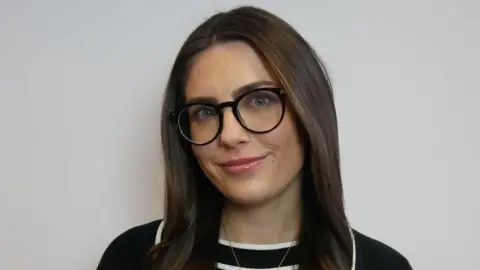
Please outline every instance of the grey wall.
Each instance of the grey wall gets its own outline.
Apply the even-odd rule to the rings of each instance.
[[[256,4],[280,15],[300,31],[314,46],[327,63],[333,79],[340,123],[343,171],[349,217],[356,228],[393,246],[409,258],[415,269],[476,269],[480,224],[478,205],[480,146],[480,96],[478,84],[480,65],[480,3],[473,1],[439,1],[417,0],[393,1],[368,0],[358,1],[155,1],[102,0],[64,1],[0,0],[0,269],[18,270],[35,269],[81,270],[94,268],[106,246],[116,235],[133,226],[162,216],[162,174],[159,145],[159,113],[164,83],[176,53],[189,31],[213,12],[241,4]]]

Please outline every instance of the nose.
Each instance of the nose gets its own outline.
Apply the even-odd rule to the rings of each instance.
[[[244,129],[236,118],[231,109],[225,109],[223,115],[223,125],[220,135],[219,133],[220,144],[227,147],[231,148],[239,146],[239,145],[247,143],[250,139],[248,132]]]

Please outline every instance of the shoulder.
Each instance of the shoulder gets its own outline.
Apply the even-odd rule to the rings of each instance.
[[[357,231],[354,231],[355,240],[357,256],[357,270],[364,270],[366,269],[371,270],[413,270],[408,260],[396,250],[379,241],[369,237]]]
[[[96,270],[125,269],[141,269],[147,254],[154,245],[158,228],[160,225],[162,220],[157,220],[152,222],[131,228],[118,236],[109,244],[102,256],[98,266]]]

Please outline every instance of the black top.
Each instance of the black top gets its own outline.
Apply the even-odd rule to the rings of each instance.
[[[141,270],[146,255],[150,248],[157,242],[162,228],[161,223],[161,219],[150,223],[135,227],[123,233],[110,243],[103,255],[98,266],[97,270]],[[297,269],[295,263],[297,255],[295,247],[292,242],[269,245],[256,245],[236,243],[231,243],[237,257],[243,269],[250,270],[258,270],[268,268],[272,268],[276,269],[282,259],[290,246],[292,246],[282,265],[281,270],[293,269]],[[408,260],[394,249],[378,241],[368,237],[354,230],[356,257],[355,270],[412,270]],[[219,240],[219,247],[217,268],[227,270],[237,270],[238,268],[229,243],[223,240]]]

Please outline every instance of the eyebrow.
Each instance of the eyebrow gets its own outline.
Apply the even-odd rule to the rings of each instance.
[[[247,84],[241,87],[236,89],[232,94],[232,98],[235,99],[242,95],[243,94],[252,90],[267,86],[273,86],[276,84],[272,81],[264,80]],[[215,97],[199,96],[201,97],[197,97],[189,98],[186,102],[187,104],[194,103],[206,103],[213,104],[218,103],[218,101]]]

